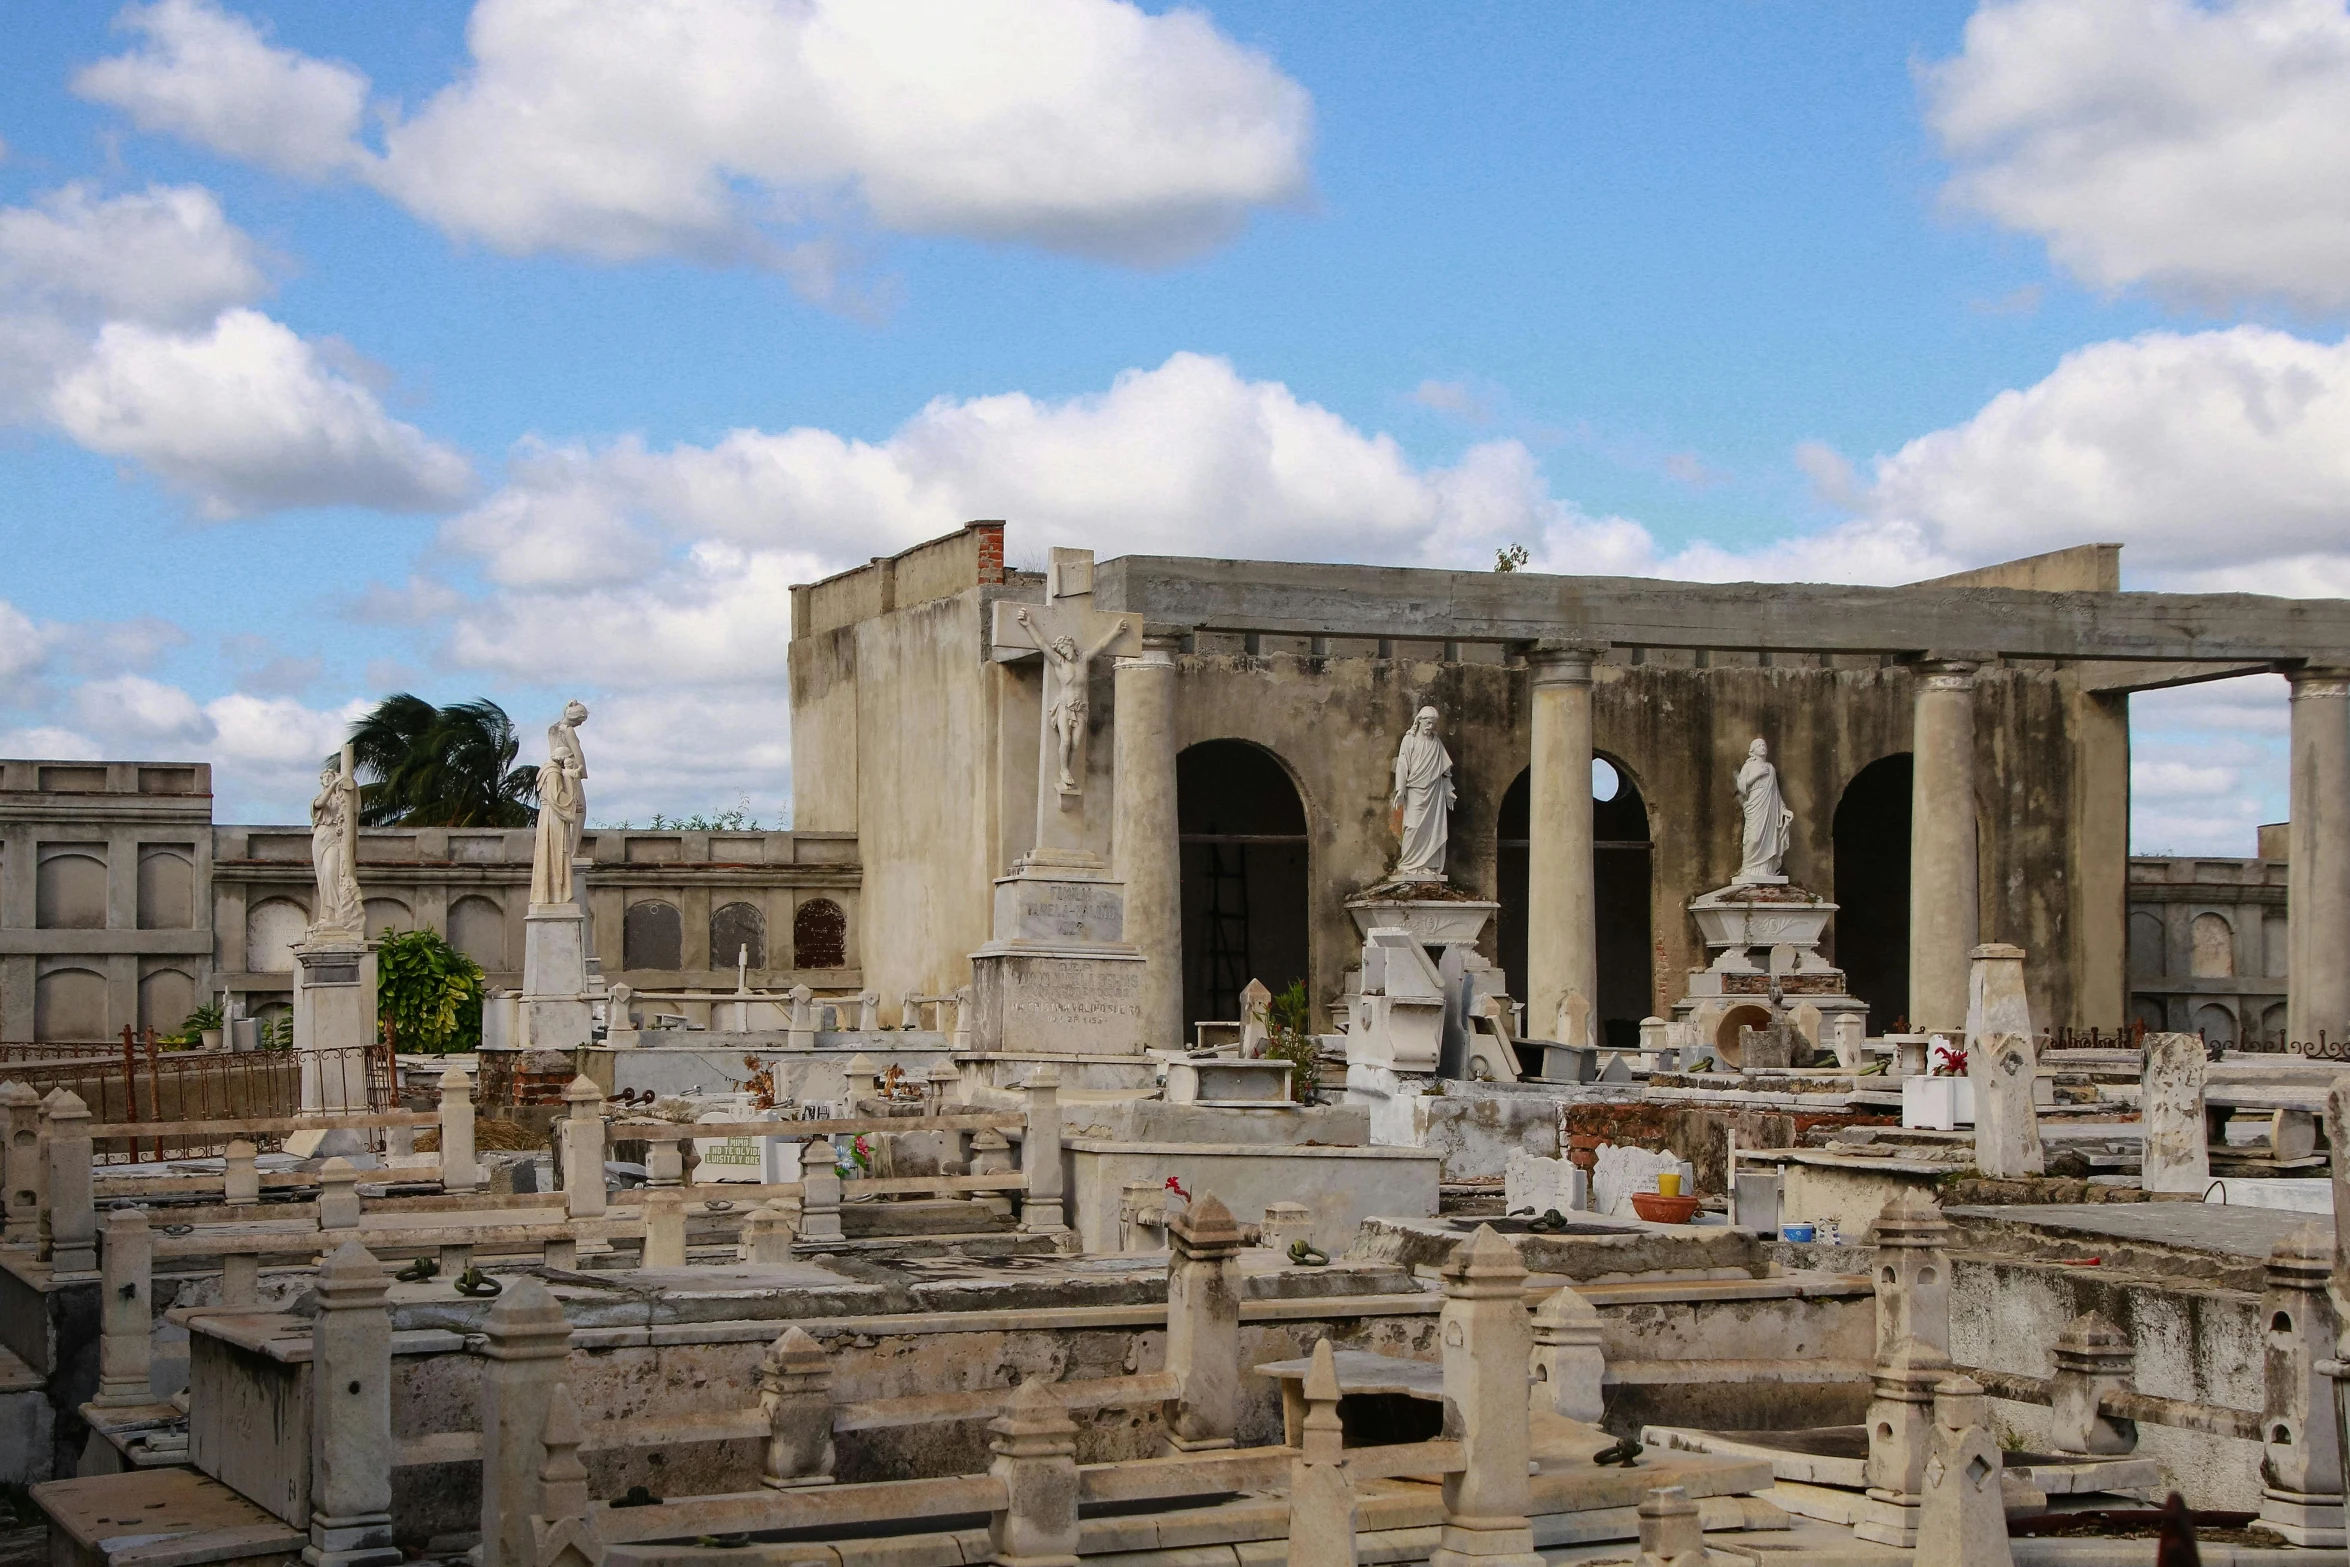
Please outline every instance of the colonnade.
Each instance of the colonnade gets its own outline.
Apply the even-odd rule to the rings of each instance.
[[[1529,1031],[1547,1036],[1570,994],[1597,1002],[1594,848],[1589,786],[1593,753],[1593,672],[1604,647],[1580,642],[1543,642],[1531,649],[1531,776],[1527,970],[1522,984]],[[1970,950],[1978,944],[1980,900],[1975,716],[1977,671],[1991,656],[1933,654],[1915,662],[1910,856],[1909,1019],[1914,1030],[1954,1030],[1964,1026]],[[2291,823],[2289,880],[2290,1038],[2350,1037],[2350,668],[2312,666],[2291,672]],[[1142,652],[1115,665],[1115,854],[1126,895],[1126,938],[1150,959],[1143,982],[1144,1038],[1161,1047],[1183,1043],[1182,927],[1175,757],[1176,641],[1151,635]]]

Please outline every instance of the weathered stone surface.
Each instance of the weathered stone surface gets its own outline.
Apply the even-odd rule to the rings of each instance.
[[[2146,1060],[2140,1109],[2144,1143],[2141,1185],[2149,1191],[2202,1193],[2210,1180],[2204,1097],[2206,1063],[2205,1046],[2198,1036],[2186,1034],[2149,1034],[2145,1040]]]

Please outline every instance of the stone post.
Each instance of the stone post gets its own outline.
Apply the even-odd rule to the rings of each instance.
[[[1002,1414],[990,1423],[993,1476],[1005,1484],[1006,1507],[990,1517],[991,1560],[1001,1567],[1079,1567],[1079,1479],[1074,1455],[1076,1427],[1059,1398],[1042,1379],[1032,1377],[1015,1391]]]
[[[1707,1559],[1698,1507],[1683,1485],[1651,1488],[1637,1507],[1641,1567],[1702,1567]]]
[[[1510,1567],[1538,1567],[1543,1558],[1534,1550],[1530,1524],[1528,1373],[1532,1344],[1531,1327],[1522,1300],[1526,1270],[1515,1249],[1485,1225],[1455,1247],[1443,1271],[1446,1298],[1441,1317],[1444,1392],[1447,1404],[1447,1434],[1463,1443],[1463,1468],[1443,1477],[1444,1520],[1430,1567],[1473,1567],[1484,1562]]]
[[[1142,1045],[1173,1049],[1184,1043],[1179,850],[1176,805],[1175,703],[1177,672],[1172,639],[1145,636],[1143,653],[1116,659],[1114,669],[1114,789],[1113,864],[1125,887],[1125,936],[1146,958],[1141,984]]]
[[[1516,978],[1528,1000],[1527,1016],[1533,1029],[1549,1029],[1570,995],[1596,1005],[1597,977],[1591,773],[1593,742],[1593,669],[1600,650],[1586,644],[1542,643],[1530,655],[1532,750],[1530,773],[1529,902],[1527,912],[1527,975]]]
[[[1869,1450],[1865,1466],[1866,1503],[1855,1523],[1856,1536],[1874,1543],[1912,1549],[1917,1544],[1925,1473],[1932,1453],[1935,1389],[1952,1372],[1951,1362],[1943,1352],[1912,1337],[1899,1341],[1889,1354],[1881,1354],[1872,1369],[1872,1398],[1867,1414]]]
[[[2328,1298],[2337,1322],[2337,1338],[2333,1355],[2322,1369],[2333,1379],[2332,1395],[2337,1439],[2346,1461],[2350,1463],[2350,1158],[2334,1157],[2329,1160],[2333,1202],[2334,1248]],[[2328,1091],[2323,1117],[2327,1140],[2332,1149],[2350,1149],[2350,1081],[2338,1077]]]
[[[258,1285],[260,1254],[254,1251],[232,1252],[222,1253],[221,1303],[224,1308],[243,1310],[257,1309],[259,1302]]]
[[[1975,661],[1931,656],[1917,664],[1913,733],[1913,793],[1911,827],[1911,919],[1909,941],[1910,1022],[1913,1031],[1959,1033],[1967,1013],[1969,952],[1977,945],[1979,909],[1974,716]]]
[[[607,1199],[604,1166],[603,1092],[590,1078],[577,1075],[563,1090],[566,1112],[563,1130],[564,1181],[568,1215],[573,1218],[600,1217],[606,1212]]]
[[[2010,1180],[2042,1174],[2046,1167],[2033,1096],[2037,1065],[2035,1040],[2028,1034],[1994,1033],[1969,1049],[1969,1075],[1974,1085],[1976,1117],[1974,1139],[1977,1166],[1987,1178]]]
[[[11,1249],[38,1249],[41,1197],[43,1188],[40,1096],[22,1081],[0,1082],[0,1111],[5,1111],[6,1141],[4,1161],[0,1161],[0,1178],[5,1180],[5,1245]]]
[[[445,1192],[474,1192],[481,1187],[482,1175],[476,1156],[475,1113],[472,1079],[460,1068],[452,1067],[442,1074],[439,1090],[439,1119],[441,1182]]]
[[[541,1441],[558,1385],[563,1381],[572,1330],[543,1281],[526,1275],[512,1283],[494,1304],[485,1322],[485,1364],[481,1385],[482,1466],[481,1567],[538,1567],[530,1519],[543,1511],[539,1499]]]
[[[686,1267],[686,1228],[683,1191],[679,1188],[648,1188],[643,1194],[644,1241],[640,1259],[640,1267],[671,1269]]]
[[[261,1185],[257,1164],[257,1145],[250,1140],[234,1139],[229,1142],[224,1162],[224,1204],[228,1206],[252,1206],[260,1203]]]
[[[1875,1297],[1877,1328],[1876,1355],[1883,1360],[1904,1340],[1912,1338],[1946,1356],[1949,1348],[1951,1288],[1947,1249],[1952,1229],[1937,1204],[1920,1190],[1907,1189],[1886,1204],[1875,1225]]]
[[[104,1234],[99,1391],[94,1402],[111,1408],[156,1403],[151,1384],[152,1338],[152,1234],[145,1210],[119,1207],[108,1214]]]
[[[2319,1368],[2334,1357],[2340,1327],[2328,1289],[2334,1263],[2333,1246],[2313,1225],[2276,1244],[2266,1267],[2266,1285],[2260,1309],[2265,1328],[2262,1493],[2260,1515],[2263,1525],[2297,1546],[2340,1550],[2345,1546],[2343,1457],[2331,1378]]]
[[[2136,1450],[2137,1433],[2134,1421],[2106,1413],[2102,1407],[2107,1395],[2131,1390],[2136,1352],[2128,1337],[2094,1311],[2071,1320],[2053,1347],[2055,1373],[2051,1381],[2050,1444],[2057,1452],[2095,1456],[2126,1455]]]
[[[2141,1099],[2142,1158],[2141,1185],[2145,1191],[2203,1194],[2209,1185],[2208,1140],[2204,1102],[2207,1061],[2204,1044],[2198,1035],[2165,1033],[2146,1036]]]
[[[392,1539],[391,1326],[386,1302],[390,1279],[375,1257],[354,1239],[344,1241],[318,1270],[315,1287],[319,1310],[312,1324],[311,1510],[308,1545],[302,1556],[309,1567],[373,1567],[405,1560]]]
[[[812,989],[804,984],[792,986],[788,993],[789,1001],[787,1013],[786,1048],[794,1050],[812,1050],[815,1046],[815,1036],[818,1031]]]
[[[545,1454],[539,1470],[538,1509],[530,1521],[533,1567],[594,1567],[605,1559],[595,1509],[591,1503],[587,1471],[578,1456],[584,1428],[567,1382],[557,1382],[554,1388],[540,1442]]]
[[[823,1137],[810,1137],[804,1141],[801,1154],[802,1210],[800,1237],[811,1243],[837,1242],[844,1238],[840,1214],[842,1188],[835,1155],[830,1141]]]
[[[2002,1491],[2002,1450],[1990,1431],[1982,1387],[1955,1373],[1935,1385],[1933,1453],[1925,1468],[1916,1567],[2013,1567]]]
[[[1240,1367],[1239,1316],[1242,1288],[1240,1227],[1217,1197],[1203,1193],[1188,1211],[1170,1215],[1170,1257],[1167,1293],[1168,1319],[1165,1366],[1178,1380],[1178,1394],[1164,1409],[1169,1445],[1183,1452],[1232,1447],[1238,1419]]]
[[[49,1129],[48,1145],[49,1257],[53,1275],[88,1274],[96,1272],[96,1221],[92,1183],[93,1149],[87,1131],[89,1116],[84,1102],[70,1090],[58,1088],[45,1100]]]
[[[1571,1287],[1560,1287],[1534,1312],[1531,1327],[1533,1345],[1531,1407],[1583,1422],[1598,1424],[1604,1412],[1604,1360],[1601,1321],[1595,1308]]]
[[[1301,1240],[1312,1243],[1312,1211],[1306,1204],[1294,1202],[1270,1202],[1265,1205],[1260,1225],[1260,1244],[1285,1258],[1292,1244]],[[1154,1192],[1163,1193],[1163,1188],[1152,1188]]]
[[[348,1159],[338,1156],[325,1160],[320,1170],[319,1224],[322,1230],[356,1229],[361,1221],[361,1201],[357,1191],[358,1173]]]
[[[1059,1072],[1048,1062],[1036,1067],[1024,1085],[1027,1103],[1021,1169],[1026,1181],[1020,1220],[1022,1233],[1060,1236],[1067,1232],[1061,1147],[1061,1120],[1058,1102]]]
[[[970,1172],[974,1175],[1007,1175],[1017,1173],[1018,1165],[1012,1153],[1010,1141],[999,1131],[989,1129],[974,1133],[970,1141]],[[974,1203],[997,1217],[1009,1217],[1013,1211],[1012,1197],[1004,1191],[973,1193]]]
[[[2350,1039],[2350,864],[2350,669],[2313,667],[2287,674],[2291,684],[2288,897],[2288,1038],[2301,1042]]]
[[[835,1456],[832,1429],[831,1375],[824,1351],[805,1330],[795,1325],[785,1330],[767,1349],[759,1369],[760,1404],[769,1428],[762,1484],[770,1488],[783,1489],[832,1484]]]
[[[757,1266],[779,1266],[789,1262],[796,1237],[791,1221],[782,1210],[770,1204],[762,1204],[745,1216],[741,1232],[740,1257],[744,1263]]]
[[[1344,1454],[1343,1429],[1338,1410],[1340,1393],[1329,1339],[1318,1340],[1302,1390],[1306,1408],[1302,1423],[1300,1456],[1292,1461],[1289,1494],[1288,1567],[1356,1567],[1359,1557],[1356,1545],[1357,1508],[1351,1470]]]

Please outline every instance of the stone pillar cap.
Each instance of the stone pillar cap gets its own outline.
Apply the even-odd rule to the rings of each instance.
[[[1442,1269],[1448,1297],[1471,1298],[1520,1290],[1527,1271],[1517,1250],[1488,1225],[1481,1225],[1470,1238],[1456,1246]]]
[[[2022,960],[2028,955],[2024,949],[2005,943],[1991,942],[1972,947],[1969,952],[1970,959],[1981,960]]]
[[[1169,1228],[1186,1252],[1199,1253],[1237,1249],[1243,1240],[1238,1225],[1226,1205],[1213,1194],[1203,1194],[1188,1210],[1170,1215]]]

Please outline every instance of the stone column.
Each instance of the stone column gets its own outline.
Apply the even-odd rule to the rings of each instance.
[[[2103,1406],[2108,1395],[2132,1390],[2135,1355],[2133,1344],[2122,1332],[2094,1311],[2070,1320],[2053,1345],[2054,1374],[2050,1384],[2049,1444],[2059,1453],[2106,1457],[2134,1453],[2138,1434],[2133,1420],[2107,1414]]]
[[[840,1215],[841,1185],[836,1157],[830,1141],[823,1137],[809,1137],[803,1145],[801,1154],[802,1212],[800,1235],[810,1243],[836,1242],[844,1239]]]
[[[1059,1073],[1049,1062],[1036,1067],[1025,1083],[1027,1105],[1020,1169],[1026,1179],[1020,1222],[1022,1233],[1056,1235],[1067,1233],[1061,1149],[1061,1125],[1058,1101]]]
[[[2304,1042],[2350,1038],[2350,669],[2308,668],[2291,673],[2288,905],[2288,1038]]]
[[[1535,1312],[1532,1319],[1532,1381],[1530,1406],[1578,1421],[1597,1424],[1603,1416],[1604,1359],[1601,1323],[1596,1309],[1571,1287],[1560,1287]]]
[[[1592,690],[1597,648],[1585,645],[1544,643],[1531,654],[1531,735],[1527,975],[1509,977],[1528,1002],[1528,1033],[1548,1037],[1568,996],[1581,996],[1588,1016],[1597,996],[1591,778],[1593,741]]]
[[[562,1091],[566,1107],[562,1148],[567,1212],[571,1218],[598,1217],[606,1212],[604,1156],[603,1090],[583,1074],[574,1078]]]
[[[380,1263],[354,1239],[345,1241],[319,1268],[315,1288],[320,1312],[313,1321],[310,1542],[302,1557],[309,1567],[374,1567],[405,1559],[392,1540],[391,1327],[386,1301],[390,1280]]]
[[[1169,1444],[1183,1452],[1232,1447],[1237,1427],[1240,1373],[1241,1232],[1229,1211],[1217,1197],[1203,1193],[1188,1211],[1171,1217],[1165,1368],[1178,1379],[1178,1394],[1166,1407],[1164,1415]]]
[[[582,1567],[604,1561],[604,1549],[597,1526],[597,1511],[591,1501],[588,1474],[577,1453],[584,1434],[581,1419],[567,1383],[555,1384],[540,1442],[544,1457],[539,1470],[538,1509],[531,1520],[532,1562],[553,1567]]]
[[[2205,1045],[2198,1035],[2167,1033],[2146,1036],[2141,1097],[2142,1160],[2141,1183],[2143,1190],[2203,1195],[2209,1184],[2208,1141],[2204,1102],[2207,1068]]]
[[[319,1222],[321,1230],[357,1229],[361,1221],[362,1207],[357,1189],[358,1179],[357,1169],[347,1159],[337,1156],[326,1160],[320,1170]]]
[[[1352,1476],[1343,1451],[1343,1426],[1338,1411],[1340,1393],[1329,1339],[1318,1340],[1302,1390],[1305,1405],[1299,1457],[1292,1461],[1286,1560],[1290,1567],[1355,1567],[1359,1560],[1356,1544],[1357,1508]]]
[[[96,1222],[92,1181],[93,1143],[86,1130],[90,1119],[84,1102],[69,1089],[55,1089],[45,1102],[48,1124],[48,1255],[53,1275],[88,1274],[96,1272]]]
[[[1528,1369],[1532,1345],[1531,1328],[1522,1299],[1526,1270],[1515,1249],[1485,1225],[1457,1246],[1443,1269],[1446,1298],[1441,1318],[1444,1393],[1459,1423],[1464,1467],[1443,1478],[1444,1521],[1430,1567],[1539,1567],[1543,1559],[1534,1549],[1530,1524]]]
[[[686,1232],[683,1191],[679,1188],[646,1189],[643,1195],[644,1240],[640,1260],[640,1267],[672,1269],[686,1267]]]
[[[5,1153],[0,1165],[0,1176],[5,1185],[5,1245],[12,1250],[38,1247],[40,1197],[43,1186],[39,1095],[25,1083],[12,1080],[0,1085],[0,1112],[5,1112]]]
[[[990,1516],[991,1560],[1001,1567],[1079,1567],[1079,1479],[1074,1456],[1076,1427],[1058,1396],[1040,1378],[1032,1377],[1015,1390],[1002,1415],[990,1423],[992,1462],[990,1473],[1006,1487],[1006,1508]]]
[[[1141,655],[1117,658],[1114,668],[1114,857],[1116,873],[1125,885],[1125,937],[1146,959],[1141,982],[1142,1045],[1178,1049],[1187,1037],[1183,1008],[1182,945],[1175,733],[1176,666],[1173,639],[1148,637]]]
[[[2332,1245],[2313,1225],[2277,1243],[2268,1262],[2260,1315],[2265,1331],[2261,1523],[2299,1547],[2341,1550],[2345,1544],[2343,1448],[2334,1405],[2333,1379],[2319,1368],[2334,1357],[2340,1327],[2328,1289],[2334,1261]]]
[[[461,1068],[451,1067],[441,1077],[439,1092],[440,1159],[442,1184],[445,1192],[471,1192],[479,1189],[482,1175],[476,1159],[475,1115],[472,1080]]]
[[[2002,1492],[2002,1450],[1990,1431],[1983,1389],[1971,1380],[1954,1374],[1936,1384],[1934,1400],[1933,1460],[1926,1466],[1920,1513],[1920,1535],[1916,1561],[1919,1567],[2005,1567],[2013,1562]]]
[[[151,1384],[152,1342],[152,1237],[146,1211],[125,1207],[109,1213],[104,1235],[99,1388],[95,1403],[112,1408],[156,1403]]]
[[[1855,1534],[1864,1541],[1914,1549],[1919,1540],[1919,1517],[1935,1426],[1935,1390],[1953,1369],[1947,1354],[1910,1336],[1880,1355],[1872,1368],[1872,1399],[1866,1415],[1869,1449],[1865,1466],[1866,1503],[1855,1524]]]
[[[785,1330],[767,1349],[760,1367],[760,1404],[769,1428],[762,1484],[770,1488],[782,1489],[831,1484],[835,1462],[830,1370],[824,1351],[804,1329],[795,1325]]]
[[[526,1276],[509,1285],[490,1310],[485,1323],[485,1366],[481,1382],[482,1467],[481,1567],[538,1567],[530,1519],[542,1511],[539,1501],[541,1441],[557,1386],[563,1381],[572,1330],[543,1281]]]
[[[1909,1018],[1913,1032],[1939,1031],[1955,1035],[1962,1029],[1967,1012],[1970,952],[1978,943],[1978,878],[1977,813],[1974,773],[1974,661],[1931,657],[1917,664],[1913,735],[1913,790],[1911,832],[1911,922],[1909,940]]]
[[[257,1164],[257,1145],[248,1139],[232,1139],[228,1145],[224,1163],[224,1204],[228,1206],[254,1206],[260,1202],[261,1185]]]
[[[1910,1188],[1887,1203],[1875,1224],[1875,1297],[1878,1359],[1887,1358],[1902,1341],[1913,1338],[1944,1356],[1948,1354],[1950,1327],[1950,1272],[1946,1252],[1952,1229],[1935,1202],[1921,1191]]]

